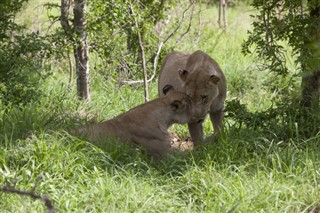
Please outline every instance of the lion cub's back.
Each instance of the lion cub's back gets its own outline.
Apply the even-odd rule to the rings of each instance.
[[[186,62],[190,54],[188,54],[180,52],[172,52],[167,55],[163,61],[159,72],[158,83],[158,92],[159,96],[163,96],[164,95],[162,91],[163,87],[168,84],[173,86],[175,90],[182,92],[183,92],[181,79],[179,78],[178,71],[185,68],[186,64]]]

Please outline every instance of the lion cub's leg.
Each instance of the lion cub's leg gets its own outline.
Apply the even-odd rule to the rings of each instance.
[[[211,121],[213,126],[214,132],[214,138],[215,140],[218,136],[219,132],[223,130],[223,128],[222,121],[224,116],[224,112],[223,107],[222,109],[215,111],[210,111],[209,113]]]
[[[189,129],[190,135],[194,144],[194,146],[197,146],[202,143],[204,139],[203,134],[203,127],[202,123],[188,123],[188,127]]]
[[[170,142],[165,141],[164,143],[164,141],[160,143],[159,142],[157,147],[153,147],[149,148],[149,152],[157,159],[160,159],[164,157],[169,154],[173,150],[170,144]]]
[[[172,150],[171,143],[169,139],[169,137],[166,139],[152,138],[145,136],[147,137],[140,137],[134,136],[133,139],[134,142],[139,145],[146,149],[148,153],[155,157],[155,158],[159,159],[170,153]]]

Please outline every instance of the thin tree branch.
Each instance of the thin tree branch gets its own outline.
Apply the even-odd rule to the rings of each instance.
[[[199,23],[198,24],[199,26],[197,35],[198,35],[195,43],[198,44],[200,40],[201,34],[202,34],[201,31],[202,23],[202,19],[201,12],[202,12],[201,8],[201,4],[200,3],[199,12],[198,10]]]
[[[187,8],[183,11],[182,16],[177,26],[174,31],[170,34],[169,35],[164,41],[164,43],[165,43],[180,29],[181,25],[185,18],[185,16],[188,10],[193,6],[194,9],[194,3],[192,0],[191,2]],[[181,36],[180,39],[182,38]]]
[[[145,56],[144,49],[143,40],[141,34],[139,30],[139,25],[137,19],[136,21],[136,16],[132,5],[130,1],[130,8],[129,8],[132,14],[133,20],[137,29],[138,40],[140,49],[140,53],[142,60],[142,65],[144,80],[143,78],[144,86],[144,93],[145,101],[146,103],[149,99],[147,76],[147,72]]]
[[[192,7],[191,14],[189,19],[189,23],[187,28],[185,32],[180,35],[180,37],[176,42],[176,44],[190,31],[192,23],[193,16],[195,5],[193,1],[192,1],[189,7],[193,6]]]
[[[155,54],[154,62],[153,67],[153,71],[152,75],[148,80],[147,78],[147,83],[151,82],[153,80],[156,75],[156,70],[159,59],[159,56],[164,43],[163,42],[159,42],[161,43],[159,44],[157,52]],[[141,80],[138,80],[134,81],[123,81],[123,83],[132,84],[139,83],[143,83],[143,81]]]
[[[156,74],[156,69],[158,64],[159,58],[162,48],[169,40],[173,35],[175,35],[178,30],[179,30],[184,19],[187,11],[193,6],[194,6],[194,2],[192,1],[188,7],[183,11],[182,17],[179,22],[177,26],[164,40],[164,41],[159,43],[158,47],[157,52],[153,54],[152,58],[154,57],[153,71],[152,75],[148,80],[147,78],[147,83],[151,82],[154,78]],[[124,83],[131,84],[142,83],[145,81],[141,80],[136,80],[134,81],[121,81]],[[184,33],[182,37],[181,35],[180,38],[181,39],[186,33]],[[192,12],[194,8],[195,7],[193,7]],[[190,22],[192,19],[191,17],[191,19]],[[190,29],[191,25],[189,28]]]
[[[55,213],[55,210],[53,205],[51,201],[47,195],[41,196],[37,194],[34,192],[36,187],[36,185],[29,191],[25,191],[19,190],[11,186],[9,182],[7,182],[6,185],[2,186],[0,189],[0,191],[7,193],[12,193],[24,196],[28,196],[36,200],[37,199],[43,201],[48,211],[48,213]]]
[[[71,85],[73,77],[73,64],[72,59],[70,55],[69,50],[68,51],[67,56],[68,54],[69,69],[69,80],[68,84]]]

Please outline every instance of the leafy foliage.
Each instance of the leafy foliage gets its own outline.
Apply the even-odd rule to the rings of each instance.
[[[138,40],[138,33],[142,36],[144,48],[147,57],[150,61],[157,49],[159,40],[154,32],[154,27],[163,17],[165,11],[173,4],[173,0],[168,1],[158,0],[130,1],[118,1],[107,2],[99,1],[90,1],[89,5],[90,11],[88,14],[88,30],[89,38],[92,48],[109,66],[107,67],[118,66],[119,70],[130,72],[130,75],[135,75],[140,73],[136,71],[141,69],[141,62],[139,45]]]
[[[93,68],[109,78],[113,78],[120,73],[119,77],[128,80],[128,78],[142,78],[141,68],[142,64],[138,39],[138,33],[141,35],[147,64],[147,69],[152,71],[153,62],[160,40],[154,30],[155,25],[163,19],[165,12],[175,4],[175,0],[165,1],[161,0],[125,1],[116,0],[114,1],[88,1],[86,16],[86,32],[88,36],[88,41],[90,48],[90,55],[94,57]],[[56,47],[56,55],[65,57],[70,51],[73,44],[73,39],[69,39],[76,36],[71,25],[70,31],[66,32],[57,27],[53,36],[56,38],[52,40]],[[49,11],[49,17],[53,24],[60,21],[60,12],[56,13],[55,10],[60,10],[60,4],[48,3],[45,5]],[[72,22],[73,18],[72,8],[70,8],[69,21]]]
[[[0,22],[0,42],[2,42],[10,38],[10,36],[7,31],[11,32],[21,28],[21,26],[17,25],[13,20],[17,12],[19,12],[21,8],[25,2],[28,2],[28,0],[3,0],[1,1],[0,10],[0,15],[1,13]]]
[[[292,48],[292,52],[296,57],[296,62],[301,66],[311,66],[310,59],[319,56],[314,54],[310,45],[316,45],[313,43],[308,44],[308,42],[314,42],[312,38],[319,22],[315,17],[310,15],[310,8],[316,7],[319,1],[308,1],[308,5],[305,1],[299,0],[275,0],[269,1],[253,0],[252,5],[259,13],[251,16],[255,20],[253,23],[253,30],[249,32],[249,36],[243,45],[242,51],[246,54],[252,53],[251,47],[255,47],[254,51],[263,61],[261,69],[268,69],[280,75],[285,76],[288,74],[288,69],[287,65],[286,54],[289,49],[285,44],[286,43]],[[307,70],[310,70],[310,67],[303,67]]]
[[[41,93],[38,89],[42,79],[46,77],[50,72],[42,72],[49,70],[49,66],[44,66],[43,62],[45,61],[47,50],[51,48],[48,42],[35,33],[22,36],[15,36],[15,42],[1,43],[0,58],[1,58],[0,65],[0,74],[1,78],[0,87],[0,97],[4,105],[8,106],[14,104],[25,104],[38,98]]]
[[[33,33],[23,34],[22,32],[23,26],[18,25],[12,21],[16,13],[19,12],[25,1],[17,0],[15,1],[6,1],[0,5],[0,9],[3,13],[0,24],[0,101],[6,106],[11,106],[16,104],[20,105],[20,104],[24,105],[29,102],[38,98],[40,93],[38,89],[42,78],[47,76],[48,72],[42,72],[43,70],[47,70],[49,66],[44,66],[43,62],[44,62],[49,51],[51,46],[47,39],[39,35],[39,33]]]
[[[93,111],[99,120],[107,119],[128,110],[142,102],[142,88],[129,85],[116,85],[114,78],[104,79],[102,75],[92,75],[93,100],[89,103],[78,102],[67,84],[68,73],[57,71],[62,68],[54,63],[57,72],[47,79],[40,89],[45,93],[39,102],[34,102],[21,107],[14,107],[8,112],[0,111],[0,187],[8,181],[18,189],[31,190],[37,185],[36,192],[48,195],[59,212],[231,212],[316,212],[320,211],[319,192],[320,173],[319,132],[306,140],[300,129],[304,125],[312,131],[319,127],[319,122],[314,122],[293,107],[287,108],[269,109],[269,97],[274,97],[268,88],[274,77],[263,72],[253,72],[251,68],[254,58],[240,54],[240,43],[246,36],[243,22],[247,20],[247,13],[232,9],[228,10],[230,29],[219,38],[219,30],[211,25],[213,16],[217,8],[210,8],[202,12],[208,15],[202,19],[209,22],[198,46],[191,42],[196,40],[196,33],[189,33],[179,45],[173,46],[178,50],[191,50],[199,48],[209,53],[218,61],[226,75],[229,87],[226,122],[231,124],[225,128],[225,133],[218,143],[209,143],[191,152],[173,156],[163,161],[155,162],[140,152],[134,152],[116,141],[87,141],[74,137],[58,129],[65,129],[85,120],[90,120],[89,111]],[[1,193],[0,208],[3,212],[43,212],[47,210],[38,202],[28,198],[22,198],[17,195]],[[284,81],[277,81],[279,87],[291,89]],[[180,125],[171,130],[178,132],[176,128],[183,128],[186,135],[188,129]],[[209,122],[205,122],[206,134],[212,133],[208,126]],[[154,96],[157,94],[156,84],[151,84]],[[297,118],[305,120],[299,124]],[[291,105],[291,100],[283,103]],[[51,42],[58,48],[57,43]],[[64,47],[69,48],[66,42]],[[127,60],[132,64],[136,62]]]
[[[299,103],[291,101],[283,102],[262,111],[253,112],[249,111],[246,105],[241,103],[237,98],[227,102],[227,105],[225,110],[227,119],[230,119],[230,128],[237,131],[243,128],[246,128],[261,132],[266,138],[272,138],[275,136],[279,139],[285,141],[299,137],[306,139],[318,134],[320,132],[320,128],[318,124],[320,121],[319,109],[300,109]]]

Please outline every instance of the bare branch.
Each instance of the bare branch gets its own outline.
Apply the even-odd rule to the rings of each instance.
[[[130,1],[130,8],[129,8],[131,13],[132,13],[133,20],[137,29],[138,40],[140,49],[140,53],[142,60],[142,65],[144,80],[143,78],[144,86],[144,93],[145,101],[146,103],[149,99],[148,88],[147,75],[147,71],[145,58],[144,47],[142,39],[143,39],[139,30],[139,25],[137,19],[136,21],[136,16],[132,5]]]
[[[176,34],[176,33],[180,28],[183,21],[188,10],[193,6],[192,11],[193,14],[194,7],[194,3],[195,2],[191,1],[190,5],[183,11],[182,16],[177,26],[164,40],[164,41],[159,43],[158,47],[157,52],[155,52],[151,58],[155,57],[154,58],[153,71],[152,75],[148,80],[147,78],[147,83],[151,82],[154,78],[156,74],[156,69],[158,64],[159,58],[162,48],[169,40],[172,36]],[[121,81],[124,83],[131,84],[142,83],[145,81],[141,80],[136,80],[134,81]],[[183,36],[180,36],[180,40],[189,30],[191,26],[191,24],[192,16],[190,19],[190,23],[187,32],[183,34]]]
[[[198,29],[197,38],[195,44],[198,44],[200,40],[201,36],[202,32],[201,34],[202,21],[202,17],[201,14],[202,10],[201,9],[201,5],[200,5],[198,13],[199,21],[198,25]]]
[[[176,32],[180,29],[181,25],[185,18],[187,11],[189,11],[189,10],[193,5],[193,7],[192,11],[194,8],[194,3],[192,0],[191,2],[187,8],[183,11],[182,16],[177,26],[174,30],[174,31],[170,33],[166,39],[165,39],[163,43],[165,44],[175,33],[176,35]],[[180,39],[182,38],[181,36]]]
[[[67,55],[68,55],[69,69],[69,83],[68,81],[69,87],[71,85],[73,77],[73,64],[71,56],[69,52],[69,49]]]
[[[180,38],[175,42],[177,43],[179,41],[190,31],[192,23],[193,15],[195,6],[194,2],[192,2],[189,7],[193,6],[192,7],[191,14],[189,20],[188,26],[185,32],[180,35]]]
[[[156,74],[156,70],[159,59],[159,56],[164,43],[163,42],[159,42],[161,43],[159,44],[157,52],[155,54],[154,62],[153,67],[153,71],[152,75],[147,81],[147,83],[151,82],[154,78]],[[139,83],[143,83],[143,81],[141,80],[138,80],[134,81],[123,81],[123,83],[132,84]]]
[[[269,34],[272,35],[272,32],[270,31],[269,24],[269,12],[267,12],[267,18],[266,18],[264,13],[263,17],[263,21],[265,26],[265,32],[266,30],[265,34],[266,46],[267,50],[269,50],[269,44],[273,42],[271,41],[269,41]]]
[[[158,50],[154,59],[153,70],[153,74],[149,80],[150,81],[152,81],[156,74],[156,70],[159,58],[159,57],[162,47],[164,44],[165,43],[161,42],[160,43],[158,46]]]
[[[29,191],[25,191],[19,190],[11,186],[9,182],[7,182],[6,185],[2,186],[0,189],[0,191],[7,193],[12,193],[24,196],[28,196],[34,199],[37,199],[43,201],[48,211],[48,213],[55,213],[55,210],[53,205],[51,201],[47,195],[41,196],[35,193],[34,191],[37,185],[37,183],[33,188],[33,189]]]

